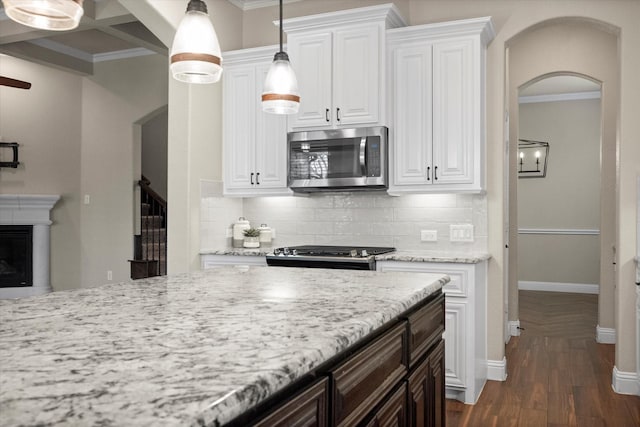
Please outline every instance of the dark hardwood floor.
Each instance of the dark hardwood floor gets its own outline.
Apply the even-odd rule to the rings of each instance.
[[[597,295],[575,294],[529,291],[520,291],[520,322],[522,329],[520,337],[512,337],[506,349],[508,370],[508,377],[506,382],[488,381],[476,405],[468,405],[452,400],[447,400],[447,427],[556,426],[589,427],[593,426],[640,427],[640,397],[615,394],[611,386],[612,371],[614,363],[614,345],[597,344],[595,340],[595,332],[597,321]]]

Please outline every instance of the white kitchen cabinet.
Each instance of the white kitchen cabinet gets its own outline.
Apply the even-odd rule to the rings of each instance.
[[[408,27],[387,31],[389,74],[389,83],[391,170],[390,194],[441,192],[480,192],[484,190],[485,136],[484,112],[485,62],[486,45],[493,37],[493,28],[489,17],[468,20]]]
[[[242,196],[287,195],[291,193],[287,186],[287,116],[264,113],[261,108],[261,95],[264,82],[275,52],[279,49],[276,45],[264,48],[250,49],[225,53],[225,70],[223,76],[223,152],[224,196]]]
[[[297,77],[301,99],[299,113],[291,118],[290,127],[295,130],[349,127],[385,124],[383,113],[385,86],[384,60],[385,56],[385,30],[405,24],[394,5],[383,5],[284,20],[284,29],[287,33],[288,54]]]
[[[488,364],[487,357],[487,339],[486,314],[487,297],[486,293],[487,273],[487,262],[483,261],[475,264],[457,263],[443,263],[392,261],[376,261],[377,271],[402,271],[447,274],[452,280],[444,286],[445,302],[445,382],[447,398],[456,399],[468,404],[476,403],[487,379]]]

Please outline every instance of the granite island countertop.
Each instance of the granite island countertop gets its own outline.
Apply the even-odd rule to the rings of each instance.
[[[447,276],[418,273],[383,273],[360,271],[263,267],[221,267],[214,270],[166,277],[159,277],[72,291],[55,292],[44,296],[0,302],[0,412],[3,426],[28,425],[118,425],[137,426],[218,425],[228,422],[389,322],[442,287],[448,280]]]

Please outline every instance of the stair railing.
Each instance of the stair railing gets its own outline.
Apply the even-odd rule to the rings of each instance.
[[[167,245],[166,227],[167,223],[167,202],[156,192],[150,186],[150,181],[142,175],[142,179],[138,181],[141,191],[141,204],[146,204],[149,206],[147,215],[142,214],[141,219],[141,234],[142,258],[148,260],[157,261],[157,275],[166,275]]]

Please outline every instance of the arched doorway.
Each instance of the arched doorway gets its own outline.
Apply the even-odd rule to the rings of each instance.
[[[513,37],[507,44],[507,78],[506,95],[509,114],[508,186],[508,244],[508,298],[510,331],[513,336],[518,334],[518,228],[518,194],[517,190],[519,153],[517,142],[519,138],[519,119],[518,96],[520,89],[531,83],[553,75],[579,75],[602,83],[601,114],[601,142],[600,159],[602,178],[600,182],[600,257],[598,330],[614,331],[614,294],[613,249],[616,240],[615,225],[616,118],[618,113],[619,83],[618,35],[614,29],[602,23],[575,18],[560,18],[538,24]],[[608,333],[603,335],[605,339],[615,335]]]

